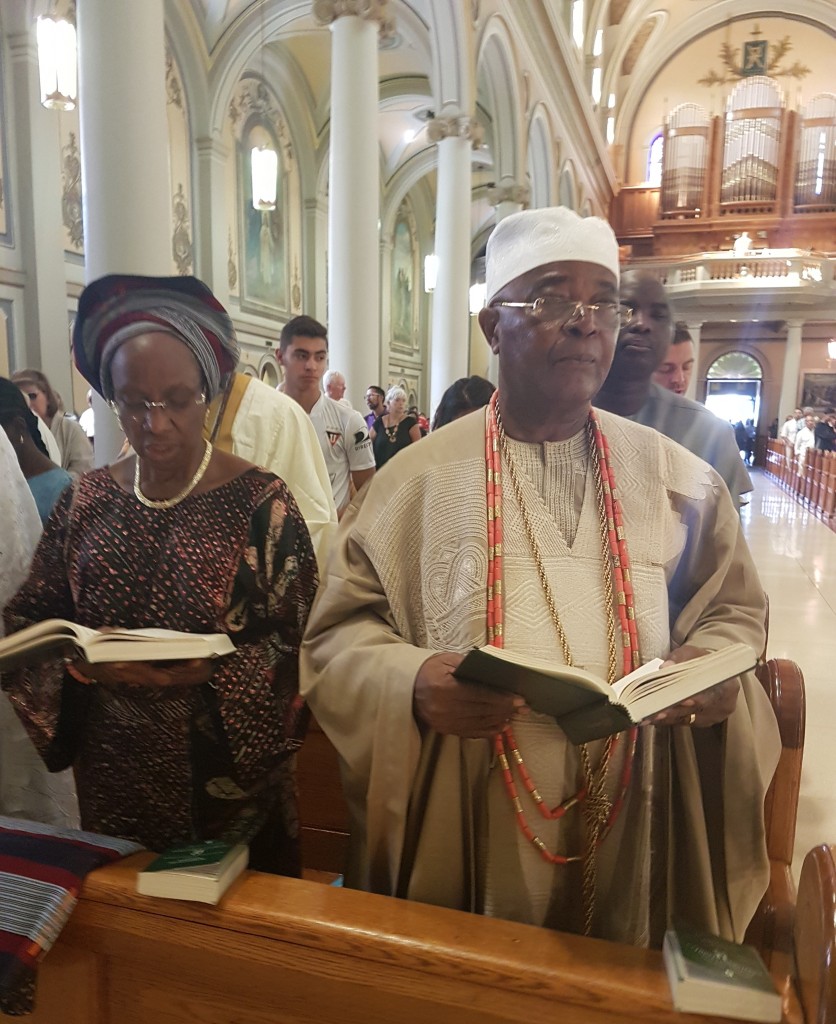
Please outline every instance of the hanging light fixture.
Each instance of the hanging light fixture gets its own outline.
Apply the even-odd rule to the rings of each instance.
[[[436,286],[438,271],[438,256],[434,253],[430,253],[424,257],[424,288],[425,292],[430,293],[434,291]]]
[[[252,204],[254,209],[260,211],[271,211],[276,209],[278,168],[278,153],[267,144],[266,133],[262,132],[263,137],[259,145],[251,149],[251,168]],[[266,82],[264,72],[265,28],[265,4],[261,4],[260,47],[261,80],[266,90]]]
[[[37,20],[37,38],[41,102],[47,108],[65,111],[75,108],[77,97],[77,61],[76,30],[74,25],[68,18],[40,16]]]
[[[251,154],[252,203],[255,210],[270,211],[276,209],[278,164],[278,155],[275,150],[263,146],[252,148]]]

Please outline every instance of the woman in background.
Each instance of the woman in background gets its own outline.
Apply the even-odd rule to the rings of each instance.
[[[487,406],[496,388],[492,382],[478,375],[457,379],[443,394],[433,418],[431,430],[435,430],[477,409]]]
[[[376,419],[369,432],[373,444],[376,466],[378,470],[396,454],[421,438],[420,428],[416,419],[406,413],[407,395],[403,388],[394,385],[387,393],[385,399],[387,411]]]
[[[109,466],[85,474],[58,504],[35,555],[30,576],[4,612],[9,632],[49,617],[63,617],[89,627],[166,627],[193,633],[228,632],[236,653],[216,660],[90,664],[56,659],[3,675],[2,683],[48,767],[74,766],[83,829],[133,840],[153,849],[210,838],[249,843],[252,869],[299,875],[298,820],[292,756],[302,740],[306,718],[298,693],[298,650],[317,582],[316,563],[307,528],[290,493],[279,478],[213,446],[202,437],[206,407],[239,359],[232,320],[205,285],[193,277],[155,278],[112,274],[87,286],[80,299],[73,340],[76,365],[118,414],[133,453]]]
[[[0,694],[0,815],[42,822],[63,828],[78,828],[78,809],[72,772],[49,773],[5,695]],[[41,534],[41,521],[31,492],[21,471],[14,451],[4,432],[0,431],[0,478],[4,483],[0,491],[0,522],[2,529],[0,544],[0,612],[28,575],[31,560]],[[0,618],[0,637],[3,630]]]
[[[76,420],[67,418],[62,408],[61,399],[51,386],[46,376],[39,370],[27,369],[13,373],[10,378],[28,398],[31,409],[46,423],[56,440],[61,456],[61,466],[75,478],[93,467],[93,451],[85,432]]]
[[[46,522],[59,497],[72,482],[72,478],[67,471],[55,465],[49,458],[38,427],[38,419],[28,405],[23,393],[10,380],[0,377],[0,422],[13,448],[20,467],[32,493],[42,522]]]

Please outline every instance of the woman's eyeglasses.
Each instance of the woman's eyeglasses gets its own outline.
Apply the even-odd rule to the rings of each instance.
[[[605,329],[615,329],[626,325],[634,316],[633,310],[615,302],[595,303],[584,303],[566,299],[556,296],[541,296],[531,302],[516,302],[502,301],[491,304],[495,306],[524,309],[534,318],[543,322],[554,323],[562,327],[566,327],[579,321],[588,313],[597,325]]]
[[[170,418],[175,419],[191,410],[194,405],[206,405],[206,397],[205,392],[196,397],[192,394],[173,396],[161,402],[145,400],[130,400],[116,399],[110,403],[111,409],[123,419],[127,418],[137,424],[145,422],[155,409],[161,410]]]

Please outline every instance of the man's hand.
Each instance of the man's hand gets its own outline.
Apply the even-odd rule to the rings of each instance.
[[[141,661],[101,663],[90,664],[80,658],[67,665],[68,672],[78,681],[111,685],[163,688],[175,686],[194,686],[209,682],[214,672],[214,663],[208,659],[195,659],[164,662],[149,662]]]
[[[442,735],[454,735],[464,738],[491,738],[502,730],[514,714],[528,707],[522,697],[463,682],[455,678],[452,674],[464,658],[461,654],[443,653],[428,658],[415,676],[413,707],[416,720]]]
[[[722,682],[690,698],[686,699],[647,719],[649,723],[663,725],[687,725],[704,728],[725,721],[735,709],[740,687],[737,677]],[[671,652],[663,667],[676,663],[681,663],[706,654],[707,650],[691,645],[684,645]]]

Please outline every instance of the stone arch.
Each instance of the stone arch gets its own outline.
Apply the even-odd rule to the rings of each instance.
[[[493,157],[497,185],[506,182],[518,183],[522,181],[525,143],[521,127],[519,78],[510,38],[505,22],[500,17],[493,17],[488,23],[481,42],[477,64],[477,81],[492,121]]]
[[[448,0],[428,0],[432,61],[431,83],[437,116],[474,113],[476,99],[474,37],[470,6],[462,3],[452,3]]]
[[[578,193],[577,180],[575,170],[571,160],[567,160],[562,167],[558,184],[558,200],[560,205],[566,206],[575,211],[578,199]]]
[[[553,133],[549,113],[544,104],[538,104],[529,123],[527,154],[527,166],[531,192],[530,204],[533,209],[552,205],[554,193],[553,173],[557,162],[557,156],[553,142]]]

